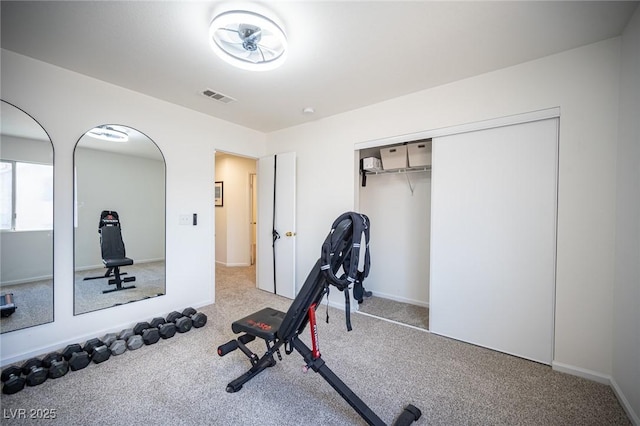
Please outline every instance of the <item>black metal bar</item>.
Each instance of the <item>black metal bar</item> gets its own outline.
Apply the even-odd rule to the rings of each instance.
[[[104,275],[88,277],[83,278],[83,280],[90,280],[106,278],[113,276],[112,274],[113,268],[114,267],[109,267]],[[127,272],[121,272],[120,275],[127,275]]]
[[[118,266],[111,268],[113,269],[115,278],[109,280],[108,283],[110,285],[116,285],[116,288],[108,290],[104,290],[102,293],[104,294],[112,292],[136,288],[135,286],[122,286],[122,282],[128,282],[135,281],[135,277],[128,277],[123,280],[120,276],[124,274],[121,274]]]
[[[280,341],[276,341],[270,349],[260,358],[256,361],[252,361],[252,367],[245,373],[229,383],[226,388],[226,392],[233,393],[239,391],[244,384],[263,371],[267,368],[276,365],[276,361],[273,357],[274,353],[278,352],[279,348],[283,343]],[[239,346],[242,344],[240,341]]]
[[[308,367],[319,373],[366,422],[368,425],[377,426],[386,426],[386,424],[335,374],[326,364],[321,357],[314,359],[312,352],[300,339],[296,338],[292,339],[293,347],[303,356]]]

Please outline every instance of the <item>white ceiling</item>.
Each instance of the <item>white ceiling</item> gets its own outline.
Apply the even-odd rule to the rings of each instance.
[[[209,1],[92,1],[43,1],[1,2],[1,44],[3,48],[260,131],[269,132],[329,116],[460,79],[521,63],[583,45],[620,35],[639,2],[585,1],[436,2],[432,1],[277,1],[250,3]],[[289,54],[285,65],[273,71],[253,72],[234,68],[213,55],[208,39],[208,26],[217,12],[243,6],[256,10],[267,10],[283,23],[289,42]],[[208,88],[235,98],[237,102],[226,104],[218,103],[199,94]],[[301,110],[309,105],[315,108],[315,115],[304,115]]]

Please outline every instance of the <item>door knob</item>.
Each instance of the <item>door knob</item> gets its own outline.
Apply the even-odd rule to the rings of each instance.
[[[284,234],[288,237],[295,236],[296,234],[296,233],[289,231]]]

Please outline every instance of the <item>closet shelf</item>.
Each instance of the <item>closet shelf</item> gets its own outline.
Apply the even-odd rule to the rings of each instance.
[[[365,171],[365,173],[369,175],[392,174],[404,174],[431,171],[431,166],[423,166],[425,167],[404,168],[388,170],[374,171]]]
[[[409,176],[412,173],[427,172],[431,171],[431,166],[422,166],[424,167],[402,168],[389,170],[373,171],[364,171],[362,187],[366,185],[366,176],[369,175],[395,174],[403,174],[406,176],[408,185],[412,196],[414,192],[414,186],[411,182]]]

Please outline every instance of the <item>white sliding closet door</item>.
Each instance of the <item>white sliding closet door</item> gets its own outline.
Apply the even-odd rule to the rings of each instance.
[[[435,333],[547,364],[551,364],[553,352],[556,234],[558,119],[548,119],[532,122],[435,138],[433,142],[430,303],[430,330]]]

